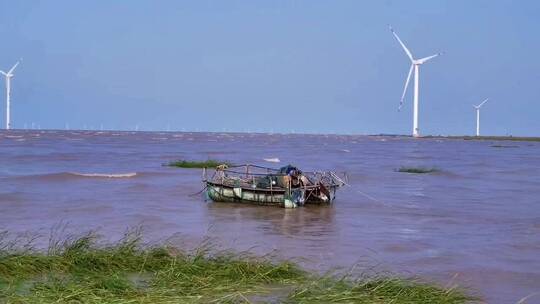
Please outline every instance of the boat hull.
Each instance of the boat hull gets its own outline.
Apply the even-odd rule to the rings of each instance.
[[[206,190],[207,195],[212,201],[219,202],[228,202],[243,203],[261,205],[277,206],[289,208],[293,208],[303,204],[330,204],[335,197],[329,197],[325,200],[320,198],[319,189],[311,189],[303,192],[301,199],[291,197],[285,189],[265,189],[257,188],[253,189],[242,187],[235,187],[207,181],[206,186]]]

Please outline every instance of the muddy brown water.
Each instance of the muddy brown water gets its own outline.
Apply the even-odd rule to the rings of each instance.
[[[197,133],[154,132],[0,131],[0,228],[14,233],[33,232],[47,235],[53,226],[67,222],[69,231],[84,231],[96,229],[107,238],[116,239],[129,227],[143,225],[146,239],[157,240],[174,235],[193,246],[207,236],[225,248],[266,253],[274,251],[281,257],[296,259],[307,268],[323,272],[333,268],[347,269],[355,264],[358,272],[391,272],[407,276],[414,275],[446,285],[457,283],[480,295],[489,303],[515,303],[526,296],[540,291],[540,142],[513,142],[515,149],[494,148],[502,142],[364,136]],[[171,160],[208,158],[273,166],[294,164],[305,170],[331,170],[348,172],[350,187],[341,188],[333,206],[288,209],[205,202],[202,196],[189,196],[201,189],[201,170],[172,168],[161,165]],[[440,171],[429,174],[411,174],[395,172],[401,166],[437,167]],[[277,158],[281,160],[280,164],[265,163],[263,158]],[[530,298],[528,303],[540,303],[539,295]]]

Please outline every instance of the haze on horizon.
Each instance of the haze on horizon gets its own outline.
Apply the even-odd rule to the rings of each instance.
[[[63,129],[67,122],[72,130],[86,127],[131,130],[137,125],[142,130],[238,131],[360,134],[410,134],[412,127],[412,91],[410,87],[401,113],[397,109],[410,62],[387,28],[390,23],[417,58],[443,51],[445,54],[422,67],[420,75],[420,134],[425,135],[472,135],[475,131],[475,111],[472,106],[489,97],[491,101],[482,108],[481,135],[540,136],[540,130],[540,34],[540,2],[534,1],[338,1],[145,1],[113,2],[104,0],[88,2],[27,0],[29,1],[0,1],[1,70],[9,69],[20,57],[24,58],[12,82],[12,126],[18,129],[33,122],[46,129]],[[0,89],[0,125],[4,125],[5,98],[3,80]]]

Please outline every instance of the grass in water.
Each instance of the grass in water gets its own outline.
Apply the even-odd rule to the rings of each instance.
[[[491,147],[496,148],[519,148],[519,146],[515,145],[491,145]]]
[[[81,237],[53,243],[47,252],[39,251],[27,246],[17,247],[0,239],[0,303],[249,303],[264,302],[295,303],[408,303],[440,303],[457,304],[475,300],[456,289],[443,289],[436,286],[405,279],[389,278],[354,280],[330,277],[322,277],[308,273],[291,262],[275,262],[245,254],[233,254],[229,252],[216,252],[202,248],[188,252],[167,246],[141,246],[139,233],[129,233],[119,242],[108,245],[98,245],[95,235],[90,233]]]
[[[220,165],[225,165],[230,166],[231,164],[227,162],[221,162],[216,160],[196,161],[176,160],[178,161],[173,161],[168,163],[167,166],[183,168],[215,168]]]
[[[433,168],[417,167],[401,167],[395,171],[399,172],[408,173],[421,174],[432,173],[440,171],[436,168],[432,167]]]

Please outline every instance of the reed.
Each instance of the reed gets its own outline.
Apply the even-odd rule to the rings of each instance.
[[[216,251],[207,246],[188,251],[164,245],[156,246],[142,245],[140,234],[130,232],[121,240],[112,244],[99,243],[95,234],[89,233],[79,237],[53,242],[47,252],[3,241],[0,234],[0,303],[252,303],[272,301],[282,303],[409,303],[465,303],[474,299],[455,289],[445,289],[407,279],[387,278],[352,280],[328,276],[323,277],[306,272],[290,261],[275,262],[267,258],[255,257],[247,253],[233,253],[229,251]]]

